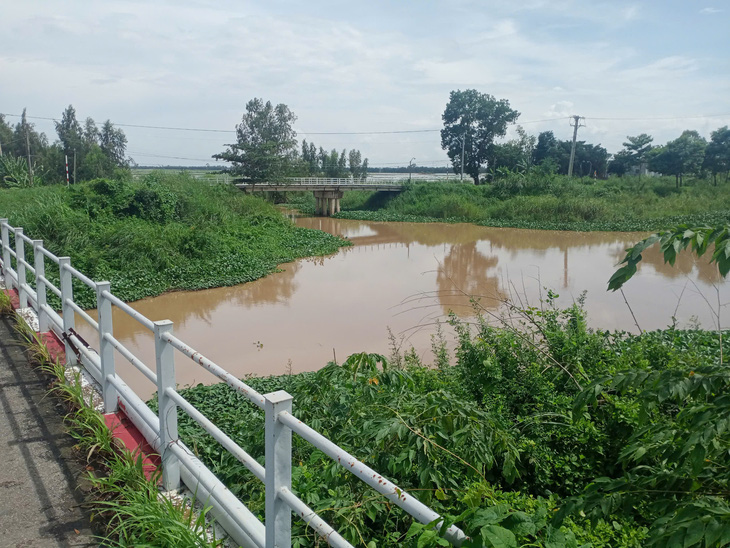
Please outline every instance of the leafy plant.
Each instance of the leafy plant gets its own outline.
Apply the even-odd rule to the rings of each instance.
[[[642,260],[642,253],[651,246],[659,244],[665,263],[673,265],[679,253],[689,247],[699,257],[704,255],[712,244],[714,246],[711,261],[717,265],[720,274],[724,279],[730,271],[730,225],[726,224],[713,227],[707,226],[691,226],[685,223],[676,226],[661,233],[652,234],[628,249],[624,258],[620,264],[624,264],[611,277],[608,283],[608,290],[619,290],[636,272],[638,263]]]

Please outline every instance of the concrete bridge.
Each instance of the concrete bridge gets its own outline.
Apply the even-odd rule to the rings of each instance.
[[[401,192],[405,184],[404,180],[386,179],[358,180],[347,178],[289,178],[282,182],[242,183],[236,183],[237,187],[245,192],[272,192],[313,191],[316,200],[315,215],[330,216],[340,211],[340,202],[345,190],[365,190],[379,192]]]

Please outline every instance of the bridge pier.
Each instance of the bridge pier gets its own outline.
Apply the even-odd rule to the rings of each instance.
[[[340,201],[344,192],[340,190],[316,190],[313,191],[316,202],[315,214],[319,216],[330,216],[340,211]]]

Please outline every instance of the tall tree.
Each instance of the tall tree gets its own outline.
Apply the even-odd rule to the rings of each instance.
[[[351,175],[353,179],[357,179],[361,178],[362,174],[362,157],[360,151],[355,149],[351,149],[349,153],[349,168]]]
[[[653,138],[647,134],[643,133],[637,136],[627,136],[627,142],[623,143],[625,150],[629,153],[632,165],[639,167],[639,174],[640,176],[645,169],[645,165],[647,161],[647,155],[652,148]]]
[[[710,141],[706,149],[705,154],[704,167],[712,173],[714,184],[717,185],[717,175],[721,173],[725,173],[725,182],[727,182],[730,171],[730,130],[727,125],[712,132]]]
[[[85,149],[84,144],[84,134],[81,126],[76,117],[76,112],[73,106],[69,105],[64,111],[60,122],[55,122],[55,126],[58,137],[66,154],[72,155],[74,150],[80,153]]]
[[[233,163],[232,172],[243,176],[254,182],[279,180],[286,175],[297,155],[297,146],[296,133],[291,125],[298,119],[285,104],[272,105],[270,101],[265,102],[261,99],[255,98],[248,102],[240,124],[236,125],[237,143],[229,144],[226,151],[213,155],[213,158],[224,160]]]
[[[508,124],[516,121],[520,113],[510,108],[507,99],[496,100],[493,96],[471,89],[463,91],[452,91],[442,117],[445,126],[441,131],[441,146],[447,152],[455,172],[460,173],[462,166],[462,149],[464,154],[464,171],[473,179],[475,184],[479,184],[479,173],[490,157],[495,138],[504,137]]]
[[[558,143],[552,131],[544,131],[539,134],[533,153],[533,162],[538,165],[555,158],[554,157],[558,148]],[[557,167],[558,162],[555,163]]]
[[[106,120],[102,126],[99,136],[99,145],[101,150],[108,159],[117,167],[128,168],[128,160],[126,157],[126,150],[127,140],[126,136],[122,130],[114,127],[110,120]]]

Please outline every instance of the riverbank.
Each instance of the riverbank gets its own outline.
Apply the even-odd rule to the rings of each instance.
[[[231,186],[202,183],[185,174],[168,174],[153,172],[134,182],[98,180],[70,187],[56,186],[0,190],[0,217],[7,217],[11,225],[22,227],[28,237],[44,240],[46,248],[59,256],[70,256],[74,267],[93,279],[110,281],[115,294],[127,302],[176,290],[192,290],[233,285],[257,279],[277,270],[278,265],[302,257],[329,255],[348,243],[344,240],[319,231],[298,228],[274,207],[260,198],[248,196]],[[95,296],[80,285],[76,301],[86,307],[95,306]],[[58,278],[58,273],[48,272],[51,281]]]
[[[722,514],[728,500],[712,486],[728,477],[722,456],[729,444],[711,429],[722,426],[723,392],[728,376],[706,377],[721,372],[720,338],[713,332],[668,329],[639,335],[588,330],[580,305],[558,311],[549,298],[540,312],[512,310],[525,321],[519,332],[478,322],[472,330],[455,320],[459,346],[451,354],[438,336],[434,343],[434,368],[425,368],[415,354],[395,352],[389,357],[366,353],[350,356],[343,364],[331,363],[316,372],[245,380],[261,393],[284,389],[293,395],[296,416],[463,528],[476,542],[467,546],[583,546],[624,548],[644,546],[649,539],[662,546],[674,534],[685,535],[693,520],[707,527],[708,535],[728,530],[721,517],[702,513],[701,506]],[[294,443],[293,487],[302,499],[353,544],[380,546],[407,545],[436,546],[435,538],[339,468],[337,464],[307,444]],[[262,413],[223,385],[199,386],[184,391],[184,396],[252,454],[263,454]],[[181,419],[180,436],[255,513],[263,511],[263,486],[186,417]],[[659,463],[661,452],[684,447],[687,442],[702,449],[702,459],[679,454],[670,470]],[[297,521],[294,533],[304,547],[316,545]],[[698,431],[711,433],[700,443],[689,436]],[[714,382],[712,395],[700,388],[707,382]],[[689,546],[701,546],[703,530]],[[724,354],[730,350],[725,332]]]
[[[538,179],[520,179],[516,177],[479,186],[463,183],[416,183],[407,185],[402,193],[396,196],[365,192],[346,192],[342,200],[342,211],[335,217],[375,221],[406,222],[469,222],[484,226],[577,231],[654,231],[684,223],[696,225],[717,225],[730,220],[730,183],[721,183],[716,186],[703,179],[688,180],[686,187],[676,188],[673,177],[627,177],[604,180],[585,179],[570,179],[560,176],[548,175]],[[297,198],[296,206],[308,213],[313,207],[308,196]]]

